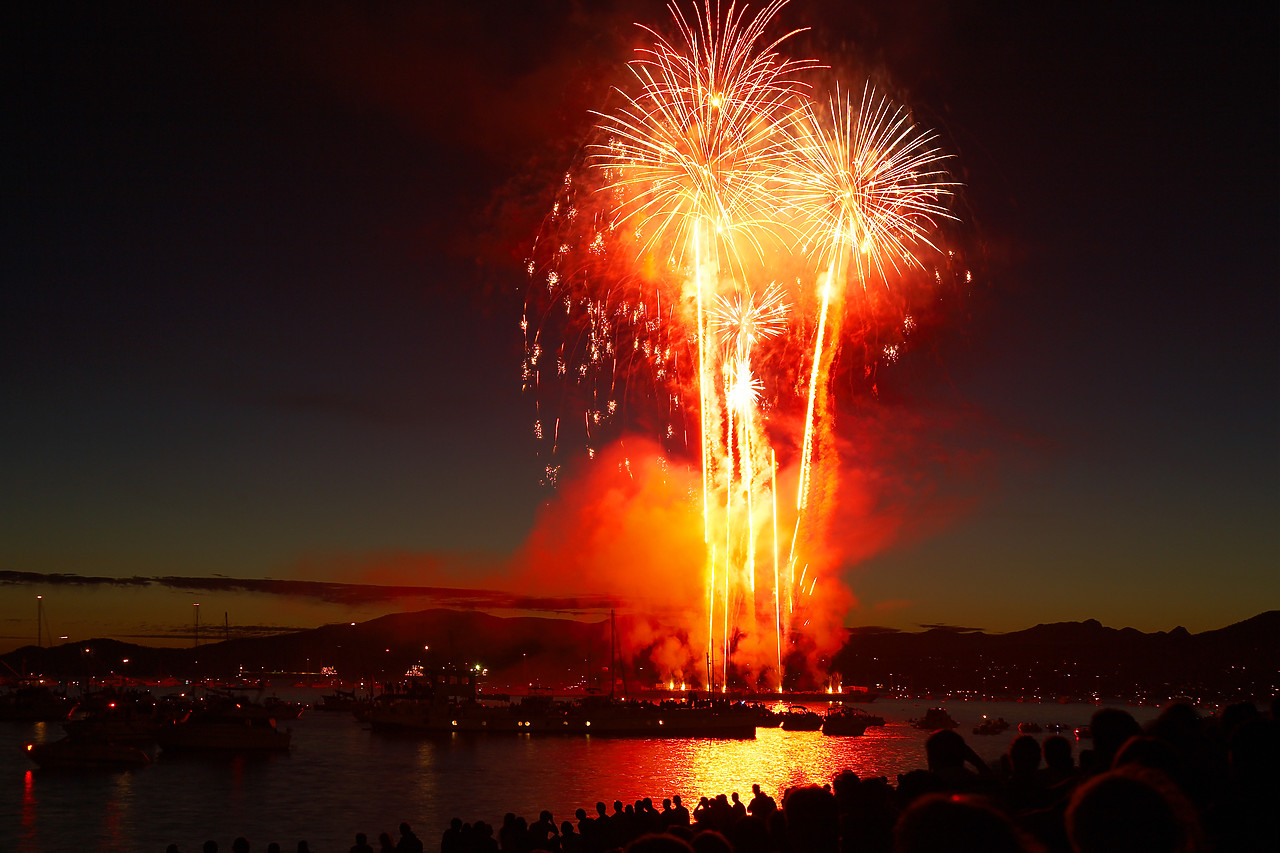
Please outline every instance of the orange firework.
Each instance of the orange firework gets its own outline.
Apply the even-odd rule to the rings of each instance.
[[[787,0],[770,0],[758,14],[705,2],[693,19],[672,5],[678,39],[659,36],[629,64],[637,86],[616,111],[600,115],[599,136],[587,149],[588,168],[570,172],[528,269],[537,281],[526,306],[524,382],[540,399],[535,433],[555,451],[563,437],[560,418],[542,420],[542,398],[581,402],[589,454],[641,386],[656,406],[667,449],[696,454],[700,461],[703,576],[701,618],[689,620],[688,661],[672,678],[689,681],[705,658],[705,685],[726,688],[732,678],[781,689],[785,653],[819,585],[822,518],[834,489],[835,459],[830,381],[842,334],[846,281],[851,267],[864,288],[870,277],[918,265],[951,191],[932,135],[918,131],[905,113],[867,89],[857,109],[836,97],[826,118],[815,113],[800,75],[816,63],[785,59],[777,50],[794,31],[772,41],[766,34]],[[791,295],[768,269],[780,261],[816,271],[817,298],[803,296],[806,278],[786,277]],[[779,464],[799,485],[794,504],[779,497]],[[790,548],[779,546],[779,528],[789,526]],[[547,464],[547,481],[554,482],[558,466]]]
[[[594,163],[606,171],[618,201],[615,218],[645,233],[645,249],[667,239],[679,263],[688,252],[726,250],[727,259],[740,270],[737,248],[742,237],[760,253],[762,232],[772,232],[778,224],[776,197],[770,183],[793,159],[788,137],[778,130],[796,108],[803,88],[797,74],[814,63],[782,59],[775,49],[794,32],[763,46],[767,26],[788,0],[773,0],[754,18],[730,5],[723,16],[706,0],[702,15],[690,23],[678,6],[671,6],[683,44],[681,50],[647,27],[657,40],[651,48],[642,48],[629,66],[640,87],[636,95],[621,93],[625,103],[616,113],[600,116],[608,141],[593,147]]]
[[[797,122],[792,167],[788,174],[792,203],[799,216],[805,245],[812,248],[816,260],[827,269],[819,285],[819,319],[812,357],[797,501],[799,509],[791,559],[794,563],[796,539],[807,514],[812,486],[812,469],[817,442],[824,442],[828,465],[835,463],[829,435],[829,375],[841,335],[842,308],[850,258],[863,288],[873,268],[884,281],[887,263],[899,271],[901,265],[920,266],[918,247],[934,248],[928,236],[939,218],[952,218],[943,203],[957,186],[940,166],[946,157],[934,144],[934,134],[917,129],[904,109],[877,95],[868,83],[856,113],[849,99],[830,99],[830,124],[820,120],[808,104]]]
[[[940,218],[953,218],[944,203],[958,186],[941,166],[948,157],[936,146],[934,133],[917,128],[904,108],[894,106],[867,84],[856,112],[850,100],[840,100],[838,93],[830,102],[829,123],[818,118],[809,104],[798,117],[791,165],[787,172],[792,206],[799,215],[804,245],[815,247],[818,259],[830,264],[840,255],[852,254],[859,281],[864,284],[873,267],[883,280],[886,262],[898,271],[902,265],[920,267],[919,249],[935,249],[929,236]]]

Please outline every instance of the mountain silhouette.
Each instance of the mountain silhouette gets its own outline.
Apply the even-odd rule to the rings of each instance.
[[[1280,611],[1269,611],[1233,625],[1193,634],[1180,626],[1166,632],[1145,633],[1132,628],[1110,628],[1095,620],[1043,624],[1003,634],[937,626],[917,633],[872,627],[850,629],[846,643],[828,662],[845,684],[867,686],[874,692],[990,698],[1089,701],[1120,698],[1158,702],[1180,696],[1207,702],[1270,697],[1280,669]],[[186,648],[157,648],[99,638],[48,648],[28,646],[0,656],[0,674],[11,678],[38,673],[71,681],[120,675],[142,679],[234,678],[247,673],[279,673],[296,680],[318,680],[322,668],[330,668],[347,681],[364,678],[378,682],[400,678],[410,667],[481,666],[494,689],[576,685],[609,688],[611,632],[609,621],[587,622],[541,617],[497,617],[482,612],[434,609],[263,637],[230,639]],[[656,685],[659,675],[648,656],[652,648],[637,651],[622,671],[633,687]],[[625,635],[627,625],[644,617],[619,617],[617,634]]]

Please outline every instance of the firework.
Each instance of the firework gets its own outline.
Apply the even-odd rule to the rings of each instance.
[[[934,134],[916,128],[906,110],[877,95],[868,83],[856,111],[851,101],[836,94],[829,102],[829,123],[820,119],[808,104],[796,120],[792,167],[788,174],[791,201],[801,223],[802,240],[826,274],[819,282],[819,317],[811,362],[799,480],[796,537],[807,514],[812,487],[812,468],[817,442],[826,440],[821,428],[830,421],[828,406],[829,373],[841,335],[842,308],[851,263],[863,288],[872,272],[886,282],[886,263],[898,272],[902,266],[920,266],[919,249],[935,249],[928,236],[940,218],[952,218],[943,203],[956,187],[942,167],[945,156],[934,143]],[[829,463],[834,463],[832,445],[828,439],[823,449]],[[795,560],[795,536],[790,561]]]
[[[555,457],[561,440],[560,419],[544,416],[542,399],[555,399],[561,409],[579,404],[590,455],[634,398],[633,418],[653,417],[672,454],[694,456],[699,470],[705,577],[701,637],[691,633],[689,663],[705,657],[707,686],[726,686],[732,677],[781,688],[784,658],[795,631],[805,622],[805,602],[821,592],[808,553],[821,534],[824,506],[817,506],[818,480],[830,496],[835,472],[831,387],[832,367],[840,348],[850,277],[862,286],[921,264],[952,189],[933,136],[868,87],[857,107],[836,95],[826,111],[814,110],[803,75],[816,61],[786,59],[778,49],[795,31],[771,40],[768,33],[786,0],[772,0],[757,13],[707,1],[692,18],[673,5],[676,38],[655,37],[629,65],[635,87],[616,110],[603,114],[583,168],[570,171],[528,271],[535,282],[526,309],[524,382],[538,401],[537,429]],[[794,504],[781,499],[779,461],[798,481]],[[791,547],[779,547],[779,527],[789,530]],[[774,271],[808,270],[783,282]],[[548,463],[548,481],[560,469]]]
[[[851,254],[858,281],[864,285],[872,273],[886,281],[886,263],[898,272],[904,266],[921,267],[920,250],[937,250],[929,238],[939,219],[953,219],[945,204],[957,186],[942,167],[947,157],[936,144],[936,134],[916,127],[904,107],[893,105],[868,84],[856,109],[851,101],[836,94],[829,102],[829,115],[819,118],[809,103],[797,118],[791,164],[786,176],[790,186],[789,197],[801,223],[802,243],[813,248],[813,258],[827,266]]]
[[[762,254],[762,236],[775,233],[779,221],[776,195],[771,192],[773,178],[785,170],[792,157],[792,146],[780,127],[803,101],[796,98],[806,89],[798,74],[814,63],[783,59],[776,50],[793,32],[765,45],[765,31],[787,0],[774,0],[753,17],[731,5],[723,15],[706,0],[702,15],[690,21],[678,6],[671,6],[682,45],[678,46],[645,27],[657,39],[653,47],[640,49],[629,67],[639,86],[638,94],[621,93],[625,104],[613,114],[600,114],[607,141],[593,147],[593,163],[606,172],[617,201],[616,222],[631,224],[646,234],[644,250],[662,245],[675,253],[676,263],[684,263],[692,252],[695,267],[702,265],[702,253],[721,255],[741,273],[741,247],[744,242]]]

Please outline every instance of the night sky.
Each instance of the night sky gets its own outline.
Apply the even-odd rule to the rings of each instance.
[[[52,635],[182,643],[198,600],[207,625],[298,627],[470,600],[462,593],[380,596],[367,590],[240,588],[238,578],[537,592],[549,601],[470,601],[493,610],[594,615],[591,582],[515,580],[504,567],[557,496],[541,488],[531,403],[519,386],[524,258],[556,188],[633,49],[646,40],[634,22],[668,28],[662,2],[532,2],[440,4],[123,4],[75,13],[36,3],[6,4],[3,284],[0,307],[0,650],[34,642],[38,593]],[[1280,606],[1280,302],[1278,298],[1280,42],[1275,3],[1186,8],[1138,3],[1035,4],[792,0],[782,23],[811,29],[793,42],[834,67],[869,73],[939,133],[966,186],[956,203],[974,285],[945,310],[948,322],[879,376],[879,397],[840,422],[852,437],[880,425],[881,472],[900,484],[846,526],[878,530],[841,573],[857,600],[845,623],[908,629],[941,623],[1007,632],[1043,622],[1096,618],[1113,627],[1213,629]]]

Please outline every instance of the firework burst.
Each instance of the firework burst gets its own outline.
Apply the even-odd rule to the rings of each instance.
[[[639,86],[638,94],[621,93],[625,104],[613,114],[600,114],[607,141],[593,147],[593,162],[608,173],[617,203],[616,222],[632,225],[642,236],[644,250],[666,244],[682,264],[690,247],[723,249],[730,264],[741,270],[739,247],[745,242],[763,255],[762,236],[776,233],[779,221],[773,183],[791,159],[791,146],[780,126],[791,117],[805,88],[798,75],[814,63],[784,59],[776,48],[795,32],[763,45],[768,26],[787,0],[774,0],[750,18],[746,7],[729,6],[723,15],[706,0],[702,15],[689,20],[678,6],[671,6],[682,45],[677,46],[649,28],[656,41],[653,47],[640,49],[629,67]]]
[[[937,250],[929,237],[940,219],[954,219],[945,205],[957,186],[942,166],[947,157],[936,144],[936,134],[916,127],[905,108],[892,104],[867,84],[856,110],[852,101],[837,94],[829,101],[829,114],[819,119],[811,103],[798,115],[788,177],[790,201],[799,218],[803,244],[814,248],[814,259],[829,265],[841,255],[852,255],[859,282],[864,284],[872,271],[886,281],[886,263],[899,273],[903,266],[921,267],[920,250]]]
[[[627,411],[662,435],[669,453],[697,458],[704,557],[704,612],[690,623],[688,660],[672,677],[724,687],[733,679],[782,687],[785,651],[808,620],[808,606],[824,593],[817,556],[837,477],[831,380],[842,341],[850,273],[862,286],[923,265],[954,188],[933,134],[916,128],[908,113],[866,87],[857,106],[837,93],[825,111],[815,110],[802,77],[817,62],[784,58],[779,47],[797,30],[771,40],[768,33],[786,0],[769,1],[757,14],[707,1],[691,18],[673,4],[676,39],[643,27],[656,40],[629,64],[636,88],[601,119],[582,168],[570,172],[528,269],[534,282],[526,308],[524,381],[539,402],[536,429],[555,457],[561,438],[561,411],[580,407],[589,455]],[[796,487],[794,503],[779,493],[779,462]],[[780,284],[777,270],[804,271]],[[791,546],[779,545],[780,526]],[[548,481],[560,469],[548,463]]]

